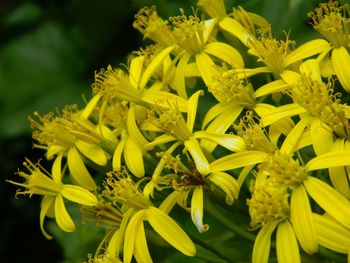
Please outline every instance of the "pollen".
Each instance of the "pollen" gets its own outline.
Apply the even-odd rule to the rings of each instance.
[[[294,160],[291,156],[283,154],[279,151],[276,151],[273,156],[271,154],[269,160],[260,164],[259,167],[259,171],[267,175],[267,179],[275,186],[278,188],[280,187],[285,188],[292,188],[301,184],[305,180],[307,179],[307,174],[304,169],[299,163],[298,160]]]
[[[290,212],[288,201],[288,194],[285,188],[279,188],[265,182],[262,186],[256,187],[252,196],[247,202],[251,219],[251,228],[255,229],[261,227],[267,223],[272,222],[281,221],[288,217]]]
[[[174,38],[173,33],[170,28],[167,21],[158,16],[155,5],[150,8],[146,7],[142,8],[135,16],[135,20],[133,24],[133,27],[140,31],[144,36],[146,38],[148,38],[160,44],[165,47],[170,46],[174,44]]]
[[[95,81],[92,85],[93,95],[100,94],[105,100],[109,101],[113,101],[117,99],[122,100],[129,102],[133,102],[141,104],[143,103],[141,99],[142,95],[140,91],[136,88],[131,85],[128,75],[121,69],[114,69],[109,65],[106,70],[102,68],[99,72],[95,72]]]
[[[341,5],[336,1],[331,1],[327,3],[321,3],[318,8],[308,14],[308,15],[312,20],[312,24],[314,28],[318,31],[336,48],[343,46],[344,47],[348,47],[350,44],[350,13],[348,5]]]
[[[340,95],[339,93],[334,93],[333,82],[329,79],[327,84],[313,79],[309,75],[303,74],[299,82],[295,85],[287,92],[293,99],[297,103],[306,109],[311,115],[320,119],[321,121],[330,126],[337,136],[341,138],[348,138],[349,134],[349,116],[347,107],[341,104],[339,99]]]
[[[236,131],[238,135],[242,137],[246,145],[247,150],[255,150],[262,151],[268,153],[274,153],[276,150],[276,146],[270,141],[266,130],[260,125],[255,121],[253,111],[248,111],[245,116],[241,119],[239,124],[237,125],[234,124],[233,126]]]
[[[178,106],[176,102],[166,101],[169,107],[164,107],[159,105],[159,104],[155,103],[148,112],[147,117],[147,121],[154,125],[161,130],[167,134],[174,136],[178,141],[183,142],[189,139],[191,133],[181,112],[180,111]]]
[[[169,18],[170,23],[173,27],[173,33],[177,43],[182,49],[193,55],[201,53],[205,45],[206,39],[205,41],[204,34],[205,28],[204,19],[200,19],[196,14],[189,16],[184,15],[183,11],[181,10],[182,14],[178,16],[174,16]]]
[[[295,41],[289,40],[288,34],[286,34],[286,40],[278,40],[273,38],[272,34],[271,27],[267,27],[262,29],[258,29],[257,32],[260,35],[258,39],[251,39],[249,42],[253,54],[257,56],[259,61],[263,62],[274,74],[278,76],[286,68],[285,61],[286,57],[290,54],[291,50],[295,45]]]
[[[240,105],[249,109],[253,109],[255,104],[256,104],[255,100],[253,96],[254,91],[251,85],[238,77],[235,73],[227,69],[227,68],[224,64],[221,75],[214,77],[211,83],[208,88],[209,90],[220,103],[228,104],[229,103],[236,103]]]

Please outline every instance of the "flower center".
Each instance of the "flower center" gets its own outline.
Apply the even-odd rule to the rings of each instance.
[[[312,20],[313,27],[323,35],[333,46],[337,48],[342,46],[346,48],[350,45],[350,17],[349,6],[345,5],[339,6],[339,3],[336,1],[331,1],[327,3],[321,3],[318,8],[308,14],[308,15]]]

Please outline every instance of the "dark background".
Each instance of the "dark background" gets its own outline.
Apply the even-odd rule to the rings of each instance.
[[[119,1],[107,0],[97,1],[93,0],[33,1],[0,0],[0,181],[0,262],[80,262],[85,259],[88,251],[94,252],[98,239],[86,228],[75,234],[62,235],[52,223],[48,225],[49,231],[55,233],[56,239],[48,241],[40,233],[39,222],[40,201],[38,197],[14,199],[16,187],[5,182],[6,179],[18,179],[14,173],[20,168],[25,157],[36,160],[43,157],[39,151],[32,149],[31,130],[27,117],[36,111],[43,114],[60,109],[65,105],[75,103],[82,105],[82,95],[90,96],[92,83],[94,79],[94,71],[105,67],[109,64],[117,66],[121,63],[126,63],[125,59],[128,53],[142,46],[142,35],[132,28],[133,16],[142,6],[155,4],[163,18],[178,14],[179,7],[183,7],[187,14],[191,13],[190,5],[196,6],[196,2],[184,0],[169,1],[123,0]],[[287,1],[273,0],[241,0],[239,1],[226,1],[228,7],[235,5],[241,5],[249,11],[258,13],[272,23],[276,36],[284,36],[283,30],[292,29],[290,38],[297,40],[297,45],[319,35],[309,26],[306,14],[316,6],[319,1],[291,0]],[[81,248],[75,244],[83,240],[87,242],[86,247]]]

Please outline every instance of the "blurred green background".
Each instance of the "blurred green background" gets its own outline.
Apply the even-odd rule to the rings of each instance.
[[[42,157],[39,151],[32,149],[31,130],[27,117],[36,110],[42,114],[60,109],[65,105],[75,103],[82,105],[84,95],[89,98],[95,70],[105,67],[109,64],[116,66],[126,62],[125,57],[132,51],[142,46],[142,36],[132,28],[133,16],[143,6],[156,5],[161,16],[165,18],[179,13],[179,8],[183,7],[188,14],[192,12],[190,6],[196,7],[196,1],[180,0],[159,0],[155,1],[139,0],[104,0],[100,1],[92,0],[54,0],[40,1],[0,0],[0,171],[1,176],[0,187],[0,209],[1,213],[0,236],[0,262],[81,262],[89,251],[94,252],[98,242],[87,226],[77,233],[64,235],[55,228],[53,224],[49,225],[50,231],[57,232],[57,238],[51,241],[44,240],[39,228],[39,199],[35,197],[14,199],[16,187],[5,182],[9,178],[17,178],[14,174],[26,156],[34,161]],[[229,11],[233,5],[240,5],[249,11],[258,13],[271,22],[276,36],[284,36],[283,30],[291,30],[290,38],[296,40],[298,45],[319,35],[309,26],[306,14],[321,2],[314,0],[236,0],[226,2]],[[87,239],[88,246],[81,248],[75,244]]]

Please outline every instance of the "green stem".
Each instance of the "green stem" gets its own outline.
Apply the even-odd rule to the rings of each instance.
[[[206,243],[204,240],[198,238],[193,235],[189,234],[190,238],[194,241],[194,243],[209,251],[221,260],[218,262],[230,262],[231,260],[227,258],[220,252],[211,245]],[[201,258],[199,255],[196,255],[196,257]]]
[[[250,241],[254,242],[256,237],[255,235],[249,232],[244,230],[244,227],[239,225],[235,224],[235,222],[230,219],[227,218],[222,211],[211,202],[209,198],[207,198],[206,201],[205,206],[205,210],[218,221],[230,230],[240,236]]]

